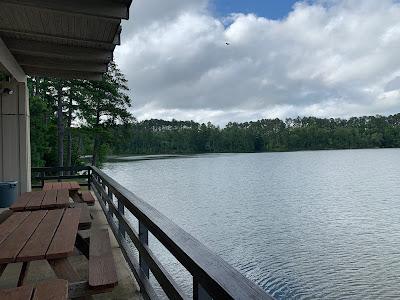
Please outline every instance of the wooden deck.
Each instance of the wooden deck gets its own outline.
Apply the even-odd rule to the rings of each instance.
[[[94,206],[88,207],[93,218],[92,223],[92,228],[101,229],[108,229],[118,277],[118,285],[114,288],[112,292],[104,294],[92,295],[93,299],[142,299],[138,286],[122,254],[118,244],[108,224],[105,216],[97,200]],[[56,277],[52,269],[46,260],[39,260],[31,263],[26,280],[27,284],[33,284],[44,280],[55,279]],[[3,274],[0,281],[0,288],[13,288],[17,286],[18,276],[23,263],[16,263],[8,265]],[[88,278],[88,263],[85,257],[77,254],[69,258],[69,260],[79,275],[80,274],[84,278]],[[89,230],[83,230],[81,232],[83,236],[89,236]],[[1,209],[0,213],[6,210],[7,209]]]

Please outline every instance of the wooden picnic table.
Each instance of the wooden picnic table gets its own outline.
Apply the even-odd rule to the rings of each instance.
[[[18,282],[18,286],[24,285],[27,272],[31,261],[47,259],[58,277],[64,279],[65,273],[70,272],[62,270],[72,270],[72,266],[68,262],[67,257],[73,254],[78,228],[80,216],[80,208],[67,208],[67,209],[15,212],[0,225],[0,277],[8,263],[23,262]]]
[[[73,253],[80,217],[80,208],[69,208],[65,209],[28,211],[14,213],[0,225],[0,264],[5,264],[17,262],[27,262],[44,259],[50,260],[66,258]]]
[[[48,182],[44,183],[43,190],[54,190],[67,189],[70,191],[77,191],[80,189],[80,185],[77,182],[73,181],[71,182]]]
[[[44,209],[48,209],[65,208],[70,204],[69,199],[70,195],[68,189],[61,189],[57,190],[50,190],[33,192],[29,192],[25,193],[18,197],[16,201],[10,208],[11,210],[16,211],[35,210]]]
[[[112,250],[107,229],[91,229],[89,241],[85,239],[77,232],[80,224],[81,207],[88,207],[83,203],[77,203],[78,207],[62,209],[15,212],[0,224],[0,277],[4,271],[7,265],[11,263],[23,262],[18,282],[18,287],[27,285],[25,280],[30,262],[37,260],[47,260],[57,277],[69,281],[69,289],[75,297],[108,292],[117,285],[118,281]],[[85,255],[88,260],[89,275],[87,280],[83,282],[68,260],[69,256],[73,255],[75,247]],[[22,292],[11,289],[3,292],[12,294]]]
[[[81,202],[85,200],[86,199],[83,199],[80,192],[79,193],[80,187],[80,186],[77,182],[73,181],[69,182],[48,182],[44,183],[43,188],[44,191],[55,190],[62,190],[67,189],[69,192],[70,197],[76,202]]]

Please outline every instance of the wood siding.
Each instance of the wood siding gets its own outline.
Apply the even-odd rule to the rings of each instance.
[[[30,176],[30,155],[29,120],[28,107],[29,103],[28,98],[26,84],[14,81],[10,83],[0,82],[1,87],[7,87],[13,90],[13,95],[0,95],[0,181],[18,181],[18,193],[29,191],[31,183]]]

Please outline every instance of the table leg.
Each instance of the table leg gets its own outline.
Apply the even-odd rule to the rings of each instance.
[[[71,284],[79,282],[80,280],[79,276],[66,257],[61,259],[49,260],[47,260],[58,278],[68,280],[69,282],[70,287],[72,285]],[[87,300],[94,299],[89,295],[85,296],[81,296],[73,299],[83,300]]]
[[[49,263],[58,278],[67,280],[70,282],[76,282],[80,281],[79,275],[77,273],[70,263],[67,258],[61,258],[63,259],[48,260]]]
[[[7,264],[0,264],[0,278],[3,273],[7,266]]]
[[[70,190],[69,192],[70,196],[73,200],[75,202],[82,203],[83,201],[80,196],[79,193],[79,191],[77,190]]]
[[[29,269],[30,263],[28,262],[23,262],[17,286],[19,287],[25,285],[26,281],[26,276]]]
[[[78,231],[75,243],[75,247],[88,259],[89,259],[89,242],[83,238],[79,232]]]

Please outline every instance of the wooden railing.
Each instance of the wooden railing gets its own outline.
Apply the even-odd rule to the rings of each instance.
[[[91,166],[82,166],[80,167],[34,167],[31,169],[32,177],[32,188],[42,188],[46,180],[53,180],[62,181],[74,179],[78,179],[81,186],[88,186],[90,189],[91,171]]]
[[[91,167],[91,177],[89,181],[107,218],[108,222],[118,241],[122,252],[136,279],[140,286],[143,296],[147,299],[157,299],[158,297],[149,279],[150,271],[169,299],[187,299],[188,297],[182,290],[156,257],[150,248],[148,242],[149,232],[175,257],[192,276],[189,280],[193,280],[193,299],[273,299],[258,286],[246,278],[223,260],[157,210],[115,181],[96,167]],[[128,210],[138,221],[138,233],[132,226],[125,214]],[[129,242],[135,246],[139,254],[138,261]]]

